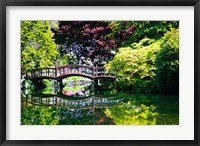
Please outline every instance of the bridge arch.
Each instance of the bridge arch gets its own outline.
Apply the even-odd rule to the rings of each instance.
[[[56,80],[60,80],[70,77],[77,76],[87,78],[93,80],[93,77],[85,74],[80,74],[70,73],[72,74],[68,74],[57,77]]]

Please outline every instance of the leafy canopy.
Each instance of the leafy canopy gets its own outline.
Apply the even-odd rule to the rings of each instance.
[[[51,31],[51,27],[49,21],[21,21],[21,59],[22,71],[30,71],[34,69],[38,69],[47,67],[55,65],[53,63],[56,59],[57,54],[58,54],[54,40],[52,37],[53,35]]]
[[[161,42],[159,41],[153,42],[155,41],[150,39],[146,38],[145,38],[137,44],[133,44],[129,47],[121,48],[119,50],[112,61],[105,65],[107,71],[113,72],[115,71],[117,76],[119,76],[118,82],[120,89],[125,90],[123,89],[130,90],[139,90],[144,89],[146,90],[151,87],[148,86],[153,86],[154,79],[156,75],[155,72],[156,68],[155,63],[156,59],[156,55],[159,51]],[[147,91],[141,90],[145,93]]]

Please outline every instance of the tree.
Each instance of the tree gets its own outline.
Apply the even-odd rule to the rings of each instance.
[[[174,28],[178,28],[179,26],[179,22],[177,21],[111,21],[112,28],[112,32],[109,35],[109,37],[113,37],[116,42],[118,47],[124,47],[129,46],[133,43],[139,43],[139,41],[145,38],[149,38],[151,39],[158,40],[162,37],[163,37],[166,32],[169,31]]]
[[[54,66],[54,62],[58,53],[57,50],[56,45],[53,38],[52,39],[53,34],[51,31],[51,29],[49,21],[21,21],[21,57],[22,73],[33,70],[34,69],[38,69],[47,67]]]
[[[112,60],[117,51],[117,48],[130,46],[133,43],[137,43],[141,40],[146,37],[152,39],[160,39],[164,34],[167,31],[174,27],[178,27],[178,21],[59,21],[59,29],[54,31],[56,35],[55,36],[56,43],[60,46],[59,52],[63,54],[67,54],[69,58],[71,64],[85,64],[92,65],[90,64],[102,66],[109,61]]]
[[[111,27],[107,21],[60,21],[59,24],[59,28],[55,33],[55,39],[57,44],[60,44],[59,51],[59,52],[63,54],[67,54],[70,58],[71,64],[77,63],[80,64],[97,65],[101,66],[107,62],[107,61],[112,59],[114,55],[112,51],[116,49],[116,46],[114,41],[112,38],[108,38],[105,36],[111,32]]]
[[[114,30],[111,34],[115,36],[114,32],[118,32],[121,27],[129,30],[134,32],[121,42],[121,46],[125,45],[125,47],[119,47],[117,53],[112,61],[106,64],[107,71],[116,72],[121,78],[117,80],[119,90],[123,90],[136,91],[146,93],[152,92],[173,93],[178,93],[178,81],[179,55],[178,57],[179,51],[179,47],[178,26],[178,22],[174,21],[164,22],[166,21],[150,22],[147,21],[143,22],[131,22],[127,23],[123,22],[115,22],[115,26]],[[130,30],[131,26],[136,28],[134,30]],[[144,38],[137,42],[140,37]],[[149,38],[145,37],[148,36]]]
[[[154,91],[155,89],[155,80],[154,80],[156,75],[155,71],[156,71],[155,63],[156,59],[156,55],[159,51],[160,49],[160,45],[161,41],[156,41],[146,38],[142,40],[137,44],[133,44],[129,47],[121,48],[119,50],[112,61],[105,65],[107,71],[114,72],[116,72],[116,76],[120,77],[117,82],[118,84],[118,88],[122,90],[136,91],[145,93]]]
[[[173,29],[165,34],[163,41],[161,45],[161,50],[157,55],[156,63],[157,69],[156,75],[158,87],[159,91],[163,93],[179,93],[179,30],[177,29]]]

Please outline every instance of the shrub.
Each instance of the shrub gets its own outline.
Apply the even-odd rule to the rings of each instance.
[[[156,62],[156,55],[158,51],[159,53],[160,47],[160,41],[153,42],[153,41],[149,39],[144,39],[146,40],[141,40],[140,44],[136,45],[134,44],[131,46],[134,48],[128,47],[124,48],[120,48],[113,60],[109,62],[106,66],[106,70],[111,72],[116,71],[116,75],[120,78],[117,81],[117,86],[119,90],[127,90],[131,91],[147,93],[151,92],[155,92],[155,80],[154,80],[156,75],[155,70],[156,72],[155,60]],[[150,44],[146,46],[141,47],[143,46],[141,44],[148,44],[148,42],[144,43],[146,41],[152,42]]]

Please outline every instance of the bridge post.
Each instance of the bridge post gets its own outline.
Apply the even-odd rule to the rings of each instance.
[[[57,77],[57,67],[55,67],[55,77]]]
[[[64,86],[61,78],[58,82],[59,82],[60,90],[61,91]]]
[[[92,77],[94,77],[94,64],[92,67]]]
[[[57,96],[55,99],[55,104],[57,108],[57,102],[58,104],[57,100]]]

